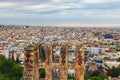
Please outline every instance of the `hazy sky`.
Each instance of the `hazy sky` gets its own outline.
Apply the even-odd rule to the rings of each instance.
[[[0,0],[0,24],[50,24],[67,23],[119,23],[120,21],[120,0]]]

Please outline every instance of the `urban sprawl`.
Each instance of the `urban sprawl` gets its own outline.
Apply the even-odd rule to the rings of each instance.
[[[120,77],[115,75],[115,76],[109,71],[113,69],[114,67],[115,69],[120,67],[120,28],[116,28],[112,27],[112,28],[108,27],[102,28],[104,27],[59,27],[43,26],[39,26],[9,25],[0,25],[0,55],[4,55],[7,59],[9,58],[14,60],[14,61],[18,60],[21,62],[18,64],[24,68],[23,73],[23,77],[22,75],[21,80],[98,80],[98,79],[89,79],[87,78],[89,77],[91,78],[92,75],[97,77],[98,76],[102,76],[106,78],[102,79],[99,79],[99,80],[120,80]]]

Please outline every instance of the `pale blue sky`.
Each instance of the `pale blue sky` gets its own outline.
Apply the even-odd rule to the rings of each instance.
[[[66,23],[119,23],[120,19],[120,0],[0,0],[0,24],[34,24],[49,24]]]

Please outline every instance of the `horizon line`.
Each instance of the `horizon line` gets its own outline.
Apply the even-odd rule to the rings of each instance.
[[[0,24],[1,25],[15,25],[19,26],[17,25],[24,26],[50,26],[63,27],[73,27],[71,26],[78,27],[108,27],[117,26],[115,27],[120,26],[120,23],[58,23],[56,24]]]

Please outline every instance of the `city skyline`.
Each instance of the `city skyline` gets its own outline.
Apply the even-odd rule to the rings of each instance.
[[[23,0],[18,1],[14,0],[6,0],[2,1],[0,0],[0,24],[5,24],[10,25],[14,24],[23,25],[53,25],[60,24],[58,25],[69,24],[90,24],[115,24],[119,25],[120,15],[119,16],[120,12],[119,10],[120,8],[120,1],[118,0],[81,0],[78,1],[78,0],[41,0],[40,1],[34,0],[25,1]]]

